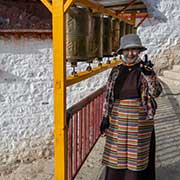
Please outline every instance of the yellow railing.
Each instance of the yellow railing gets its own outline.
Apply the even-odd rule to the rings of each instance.
[[[119,60],[114,60],[109,63],[111,64],[103,64],[99,66],[95,67],[90,70],[83,71],[81,72],[76,73],[78,74],[68,76],[66,80],[66,86],[69,86],[77,83],[81,81],[89,78],[93,76],[106,70],[115,66],[121,62],[120,58]]]

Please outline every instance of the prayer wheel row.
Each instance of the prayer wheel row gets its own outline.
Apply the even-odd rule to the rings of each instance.
[[[106,17],[96,13],[92,13],[89,9],[81,7],[71,7],[66,15],[66,59],[70,62],[84,61],[88,61],[92,60],[96,58],[101,60],[103,57],[107,57],[112,56],[112,52],[116,52],[119,46],[120,37],[125,34],[131,33],[132,27],[125,23],[111,17]]]

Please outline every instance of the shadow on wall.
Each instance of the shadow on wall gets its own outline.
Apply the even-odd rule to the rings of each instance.
[[[167,22],[167,18],[163,13],[158,10],[158,4],[160,4],[161,0],[142,0],[147,7],[148,12],[150,16],[150,18],[146,19],[142,25],[143,27],[155,25],[159,23]]]

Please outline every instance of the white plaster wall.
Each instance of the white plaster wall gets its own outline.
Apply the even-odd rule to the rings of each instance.
[[[8,83],[0,84],[0,94],[3,95],[4,101],[1,97],[0,106],[0,172],[8,168],[10,169],[20,162],[27,162],[44,157],[50,157],[53,153],[52,141],[53,129],[53,82],[52,51],[52,44],[51,40],[19,39],[6,39],[0,38],[0,68],[21,77],[24,81],[17,83]],[[168,17],[168,22],[156,25],[157,26],[141,27],[139,28],[138,33],[141,37],[144,45],[148,48],[148,53],[158,68],[166,68],[172,64],[180,62],[179,53],[180,33],[179,29],[180,25],[180,5],[179,0],[169,1],[171,0],[161,0],[158,5],[160,11],[161,11]],[[90,79],[67,88],[67,93],[68,97],[67,102],[67,108],[81,99],[105,84],[109,71],[108,72],[104,72]],[[84,69],[88,66],[81,63],[79,69]],[[68,64],[67,74],[70,74],[71,70],[70,66]]]
[[[51,155],[53,150],[52,145],[53,113],[53,103],[52,60],[52,53],[51,40],[42,40],[25,39],[19,40],[11,38],[13,39],[0,39],[0,67],[1,69],[12,73],[24,79],[22,82],[14,83],[6,83],[0,84],[0,93],[3,97],[0,103],[0,155],[0,172],[7,167],[10,168],[10,165],[15,164],[22,161],[25,162],[31,161],[37,158],[48,157]]]
[[[40,158],[47,158],[52,156],[53,152],[53,74],[52,51],[52,40],[22,39],[6,39],[0,38],[0,69],[11,73],[22,78],[23,80],[19,82],[11,83],[0,83],[0,95],[4,97],[0,101],[0,158],[0,173],[6,171],[7,172],[16,166],[21,162],[27,163]],[[68,98],[67,99],[67,108],[99,88],[106,82],[107,75],[108,71],[72,86],[67,89]],[[80,63],[80,65],[77,69],[77,71],[85,69],[88,64]],[[68,63],[67,74],[71,73],[72,69]]]
[[[167,23],[160,23],[156,25],[144,26],[143,25],[138,29],[138,33],[142,39],[143,44],[148,48],[147,54],[148,53],[149,54],[151,59],[155,62],[157,70],[169,68],[174,64],[180,63],[180,29],[179,31],[180,23],[180,1],[178,0],[156,0],[157,6],[159,10],[160,11],[165,15],[167,19]],[[149,22],[145,22],[146,25]]]
[[[69,107],[75,103],[76,103],[81,99],[89,95],[100,88],[107,83],[106,82],[106,81],[108,77],[110,70],[108,70],[106,71],[101,73],[86,80],[82,81],[81,82],[67,88],[67,97],[68,95],[67,102],[67,107]],[[87,63],[79,63],[78,68],[77,66],[77,71],[82,71],[86,69],[88,65]],[[70,74],[72,71],[72,69],[70,65],[68,64],[67,70],[67,74]],[[97,63],[93,63],[92,66],[92,67],[96,67],[97,65]],[[105,64],[106,60],[106,59],[104,59],[103,61]]]

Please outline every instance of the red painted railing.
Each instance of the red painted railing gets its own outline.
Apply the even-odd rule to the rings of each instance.
[[[105,87],[103,87],[73,106],[67,110],[68,126],[68,180],[70,180],[74,179],[84,162],[94,146],[100,135],[99,128],[102,118],[102,114],[104,97]]]

